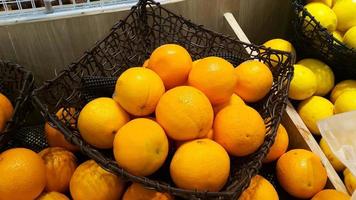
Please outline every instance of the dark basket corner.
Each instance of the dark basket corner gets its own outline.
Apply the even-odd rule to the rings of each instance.
[[[30,98],[30,94],[34,88],[34,77],[32,73],[28,70],[18,64],[8,61],[0,60],[0,92],[5,94],[10,100],[13,105],[14,111],[12,118],[7,122],[4,132],[0,135],[0,144],[4,144],[12,138],[12,134],[14,130],[18,128],[23,124],[26,117],[32,110],[33,108],[29,99]]]

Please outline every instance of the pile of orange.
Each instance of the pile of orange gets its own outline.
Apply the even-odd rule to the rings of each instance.
[[[129,68],[118,77],[113,98],[101,98],[95,99],[88,103],[79,113],[77,127],[84,140],[94,147],[101,149],[108,149],[113,148],[114,155],[118,165],[134,175],[141,176],[148,176],[158,171],[164,163],[170,162],[170,175],[177,187],[194,190],[220,191],[225,185],[230,174],[230,156],[245,156],[253,153],[261,146],[264,140],[266,131],[264,121],[258,112],[244,103],[250,103],[260,101],[270,91],[273,79],[271,71],[264,63],[257,61],[246,61],[236,68],[225,59],[218,57],[206,57],[193,62],[189,52],[181,46],[174,44],[166,44],[155,49],[148,60],[140,67]],[[172,140],[177,148],[171,161],[167,160],[168,150]]]
[[[247,156],[257,151],[264,141],[267,128],[261,115],[253,108],[247,105],[263,99],[270,91],[273,80],[271,71],[264,63],[257,61],[246,61],[235,68],[231,63],[221,57],[209,57],[200,59],[193,62],[187,50],[177,44],[166,44],[156,49],[142,67],[134,67],[127,70],[118,77],[113,98],[103,97],[95,99],[86,104],[80,112],[73,108],[60,109],[57,113],[58,119],[72,127],[77,127],[83,139],[89,144],[98,149],[112,149],[116,163],[130,173],[139,176],[150,176],[159,170],[165,163],[170,165],[170,176],[176,187],[192,190],[216,192],[223,189],[230,176],[230,158]],[[157,199],[166,200],[175,199],[169,194],[155,191],[136,183],[127,183],[117,176],[105,170],[92,160],[79,164],[74,153],[79,149],[66,140],[61,132],[52,124],[46,122],[45,131],[50,147],[37,154],[31,150],[18,148],[8,150],[0,154],[0,200],[26,200],[30,199],[49,200],[67,200],[70,196],[74,200],[153,200]],[[296,197],[321,199],[325,194],[320,192],[324,187],[327,179],[325,170],[317,156],[307,150],[293,150],[286,152],[288,148],[288,134],[281,124],[278,129],[276,139],[264,161],[266,163],[277,161],[276,174],[281,185],[287,192]],[[239,199],[278,199],[278,193],[267,180],[259,175],[253,178],[249,187]],[[171,160],[167,159],[169,149],[174,149],[174,154]]]
[[[118,77],[113,98],[103,97],[95,99],[86,104],[81,111],[71,108],[60,108],[56,114],[58,119],[72,128],[77,127],[83,139],[89,144],[98,149],[112,149],[118,165],[134,175],[141,176],[148,176],[158,171],[164,163],[170,164],[170,175],[176,186],[185,189],[216,192],[224,187],[230,175],[230,156],[244,156],[254,153],[263,143],[266,131],[264,120],[256,110],[246,104],[261,100],[270,91],[272,84],[272,73],[264,63],[257,61],[246,61],[236,68],[225,59],[218,57],[206,57],[193,62],[189,52],[181,46],[174,44],[166,44],[155,49],[143,67],[134,67],[127,70]],[[122,198],[127,200],[136,199],[174,199],[171,195],[150,190],[139,184],[128,185],[116,175],[106,171],[92,160],[79,164],[74,154],[79,149],[65,139],[60,130],[53,123],[45,123],[45,132],[50,147],[37,154],[27,149],[11,149],[0,154],[0,200],[7,199],[21,200],[34,199],[70,199],[64,194],[69,194],[73,200],[116,200]],[[170,144],[176,146],[173,158],[169,161],[167,157]]]

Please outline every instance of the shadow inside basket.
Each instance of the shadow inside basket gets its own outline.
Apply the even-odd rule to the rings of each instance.
[[[24,122],[25,118],[30,112],[32,110],[32,106],[28,100],[33,88],[34,79],[31,72],[27,71],[21,66],[17,64],[8,61],[0,60],[0,92],[4,95],[10,100],[13,107],[13,114],[10,120],[6,124],[5,130],[0,134],[0,147],[6,144],[10,139],[12,135],[13,130],[18,127]]]
[[[131,181],[142,183],[145,187],[168,192],[179,197],[191,199],[232,199],[238,197],[248,185],[251,178],[256,175],[261,166],[261,162],[273,142],[280,119],[286,105],[289,85],[292,74],[291,57],[289,53],[268,49],[254,45],[244,43],[232,38],[213,32],[191,22],[167,10],[159,4],[152,1],[141,0],[124,20],[119,21],[112,29],[109,35],[84,54],[78,61],[72,64],[55,78],[46,82],[33,93],[33,99],[35,104],[50,123],[61,131],[69,141],[80,147],[82,152],[97,162],[107,170],[126,178]],[[163,167],[150,177],[138,177],[128,173],[117,165],[114,159],[112,150],[102,150],[96,149],[83,141],[76,126],[76,121],[80,111],[86,103],[95,98],[104,96],[111,97],[114,91],[114,87],[118,76],[128,68],[141,66],[155,48],[166,43],[176,43],[186,48],[192,56],[193,60],[209,56],[220,56],[232,63],[235,67],[244,61],[256,59],[268,65],[273,73],[274,81],[271,91],[259,102],[251,105],[261,114],[265,121],[267,129],[265,141],[258,151],[249,156],[242,158],[231,157],[231,174],[225,187],[221,192],[195,191],[176,188],[169,176],[169,164],[174,151],[173,147],[170,148],[170,153]],[[69,112],[62,112],[64,121],[58,120],[55,114],[61,107]],[[75,108],[76,112],[71,114],[70,108]]]

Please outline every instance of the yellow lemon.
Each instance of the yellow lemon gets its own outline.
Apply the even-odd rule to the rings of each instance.
[[[324,138],[322,138],[319,143],[322,150],[334,168],[337,172],[339,172],[345,169],[345,166],[343,164],[335,155],[331,150],[329,146]]]
[[[336,3],[337,2],[341,0],[332,0],[332,5],[333,7]]]
[[[308,4],[304,7],[319,23],[330,32],[332,32],[336,30],[337,24],[337,18],[333,10],[324,4],[322,3],[317,2],[313,2]],[[312,26],[305,24],[307,30],[312,30]]]
[[[317,88],[317,80],[315,74],[308,68],[302,65],[298,64],[294,65],[294,75],[291,81],[289,93],[289,98],[296,100],[302,100],[306,99],[310,97],[316,92]]]
[[[295,54],[295,50],[292,44],[288,41],[282,39],[276,38],[277,39],[272,39],[268,41],[263,44],[266,47],[268,47],[273,49],[287,52]],[[276,55],[271,55],[271,57],[270,57],[272,61],[271,62],[273,66],[276,66],[278,62],[279,59],[278,58]],[[284,57],[283,60],[284,62],[286,59],[286,57]]]
[[[344,36],[343,40],[346,45],[352,48],[355,48],[356,50],[356,25],[354,26],[347,31]],[[355,14],[356,16],[356,13]]]
[[[355,176],[351,173],[349,169],[346,168],[343,172],[344,178],[344,182],[348,191],[352,194],[355,191],[356,187],[356,176]]]
[[[328,7],[332,7],[333,1],[334,0],[308,0],[308,3],[313,2],[319,2],[324,4],[328,6]]]
[[[337,30],[344,32],[351,28],[351,27],[356,26],[356,1],[352,0],[337,0],[335,4],[332,10],[333,10],[337,17],[338,22],[337,26]]]
[[[356,90],[356,80],[346,80],[339,82],[333,89],[330,96],[330,99],[332,103],[335,103],[336,100],[343,92],[348,91]]]
[[[334,76],[333,72],[330,67],[326,64],[316,59],[308,58],[306,59],[300,60],[297,64],[303,65],[304,66],[308,68],[312,71],[313,71],[316,77],[317,83],[317,89],[314,95],[323,96],[330,92],[331,90],[334,86]]]
[[[334,107],[332,103],[328,100],[325,98],[318,96],[314,96],[312,97],[299,103],[298,112],[303,121],[306,125],[308,128],[313,134],[320,135],[319,128],[318,130],[317,123],[318,121],[329,117],[333,115],[333,111]]]
[[[342,33],[338,31],[333,31],[335,32],[332,32],[333,37],[337,39],[338,41],[343,42],[343,34]]]
[[[334,110],[335,114],[351,111],[356,110],[356,90],[351,90],[353,91],[346,91],[341,94],[337,99],[335,102],[335,108]]]
[[[344,80],[337,84],[331,92],[330,97],[330,101],[334,103],[335,103],[336,99],[344,92],[347,91],[356,90],[356,80]]]

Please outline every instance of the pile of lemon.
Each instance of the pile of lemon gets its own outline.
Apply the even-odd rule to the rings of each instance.
[[[338,40],[348,46],[352,48],[356,48],[356,1],[352,0],[309,0],[307,5],[304,8],[325,28]],[[312,24],[308,24],[305,21],[305,26],[306,30],[312,30]]]
[[[333,72],[329,66],[323,62],[319,60],[311,58],[306,58],[298,61],[294,66],[294,75],[291,82],[289,93],[289,97],[290,99],[299,101],[298,112],[303,121],[313,135],[321,135],[317,126],[318,121],[332,116],[336,114],[352,111],[356,110],[356,80],[343,80],[335,85],[335,80]],[[344,166],[332,152],[324,139],[320,139],[320,146],[323,151],[336,171],[344,173],[344,183],[351,194],[356,189],[356,177],[352,175],[348,169]],[[279,50],[280,50],[292,53],[294,49],[291,43],[282,39],[274,39],[264,43],[264,46]],[[356,10],[354,14],[356,17]]]

